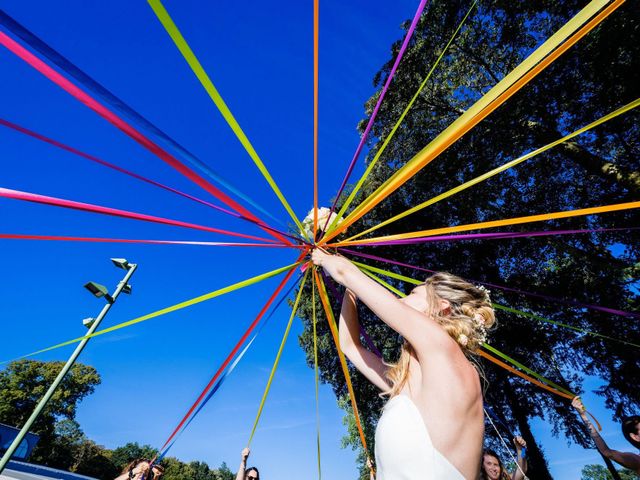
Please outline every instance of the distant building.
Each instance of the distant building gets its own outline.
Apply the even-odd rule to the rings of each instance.
[[[11,459],[22,460],[27,459],[38,442],[39,440],[39,435],[28,433],[16,450]],[[11,426],[0,423],[0,454],[3,454],[9,447],[18,434],[20,430]]]

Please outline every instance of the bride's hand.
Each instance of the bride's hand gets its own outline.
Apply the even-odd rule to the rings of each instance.
[[[316,247],[312,250],[311,259],[314,265],[324,267],[325,262],[333,256],[321,249]]]
[[[321,266],[327,274],[340,284],[344,285],[345,278],[345,274],[352,269],[358,270],[348,259],[339,255],[330,254],[317,246],[312,252],[311,257],[312,262],[317,266]]]

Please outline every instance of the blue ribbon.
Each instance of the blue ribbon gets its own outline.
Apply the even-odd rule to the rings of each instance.
[[[0,25],[13,34],[21,39],[32,48],[48,59],[66,73],[74,78],[88,90],[109,105],[123,116],[131,123],[143,130],[165,149],[170,150],[184,161],[187,161],[220,185],[281,225],[286,226],[281,221],[265,210],[249,197],[244,194],[214,171],[206,164],[141,115],[70,61],[16,21],[0,8]]]

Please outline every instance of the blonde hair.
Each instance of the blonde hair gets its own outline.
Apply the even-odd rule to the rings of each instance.
[[[466,356],[472,359],[477,351],[486,339],[486,332],[495,325],[495,314],[487,290],[477,287],[461,278],[446,272],[439,272],[428,278],[425,282],[428,309],[425,314],[437,321],[458,345]],[[412,346],[406,340],[402,345],[400,357],[396,363],[389,364],[386,375],[391,387],[383,395],[395,396],[400,392],[408,380],[410,359],[413,352]],[[441,300],[446,300],[450,305],[448,309],[440,310]]]

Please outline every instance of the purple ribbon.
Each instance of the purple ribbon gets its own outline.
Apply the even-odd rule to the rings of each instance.
[[[429,0],[421,0],[410,26],[405,37],[402,45],[385,83],[381,93],[354,155],[331,208],[330,212],[333,213],[337,203],[348,181],[374,122],[382,102],[399,64],[407,48],[409,43],[428,1]],[[327,228],[331,214],[328,216],[323,231]]]
[[[468,279],[468,281],[507,291],[551,301],[565,304],[573,306],[595,310],[630,318],[640,318],[640,314],[620,310],[596,305],[582,303],[574,300],[563,299],[547,295],[530,292],[482,281]],[[341,248],[340,251],[361,257],[409,268],[430,273],[437,273],[437,271],[415,266],[408,264],[368,254],[347,249]]]
[[[181,191],[155,181],[84,152],[53,139],[4,119],[0,117],[0,125],[54,146],[86,159],[142,181],[184,197],[204,205],[231,216],[245,220],[255,224],[262,228],[278,233],[291,239],[297,242],[301,239],[267,225],[260,221],[255,220],[235,212],[211,203]]]

